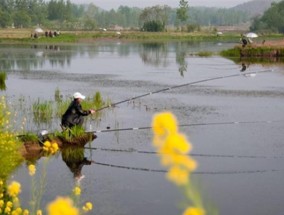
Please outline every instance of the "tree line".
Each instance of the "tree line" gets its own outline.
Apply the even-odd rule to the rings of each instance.
[[[133,29],[137,29],[149,31],[164,31],[169,26],[175,27],[186,26],[188,31],[193,30],[192,26],[218,26],[227,25],[231,26],[250,21],[249,13],[238,10],[222,8],[223,9],[203,7],[190,7],[187,0],[180,0],[179,8],[172,8],[166,5],[157,5],[152,7],[142,8],[122,6],[115,10],[113,9],[108,11],[100,8],[94,4],[74,4],[69,0],[51,0],[47,2],[43,0],[0,0],[0,27],[4,28],[13,26],[17,28],[24,27],[31,27],[39,25],[48,28],[59,28],[63,30],[93,30],[101,28],[108,28],[116,26],[120,26],[124,28]],[[279,15],[278,5],[274,4],[272,12],[264,18],[254,19],[254,28],[262,27],[267,19],[276,11]],[[267,22],[266,27],[271,26]]]
[[[255,17],[252,23],[251,28],[252,31],[256,31],[264,33],[276,32],[279,33],[284,33],[284,1],[282,1],[278,3],[272,3],[270,8],[266,11],[264,13],[262,16]]]

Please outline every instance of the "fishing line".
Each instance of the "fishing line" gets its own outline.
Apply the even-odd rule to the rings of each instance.
[[[284,120],[278,120],[272,121],[274,120],[270,120],[266,121],[240,121],[222,122],[213,122],[201,123],[183,124],[177,126],[182,127],[191,127],[200,126],[219,125],[225,125],[250,124],[255,124],[262,123],[266,124],[275,123],[284,122]],[[98,130],[90,131],[86,131],[86,133],[104,133],[109,132],[126,131],[143,130],[152,129],[152,127],[150,126],[143,126],[145,127],[140,127],[124,128],[112,129]]]
[[[95,111],[100,111],[104,109],[114,107],[117,105],[134,100],[140,98],[154,94],[156,94],[162,92],[187,86],[199,83],[201,83],[216,80],[217,80],[234,77],[246,75],[248,75],[260,73],[270,72],[275,71],[270,69],[271,70],[266,70],[255,72],[246,73],[229,75],[225,76],[220,76],[212,78],[205,79],[197,81],[187,83],[170,87],[169,87],[155,91],[150,92],[140,95],[130,98],[114,103],[108,105],[100,108]]]
[[[227,155],[223,154],[212,154],[194,153],[191,153],[187,154],[180,154],[186,156],[186,155],[194,157],[205,157],[210,158],[208,157],[215,158],[223,158],[242,159],[283,159],[284,157],[284,156],[268,156],[262,155],[264,156],[250,155],[235,155],[231,154]],[[111,152],[124,153],[131,153],[155,155],[162,154],[155,151],[138,150],[133,148],[129,149],[119,149],[111,148],[93,147],[83,147],[86,149],[101,151]]]
[[[224,171],[195,171],[190,174],[203,175],[227,175],[242,174],[246,174],[265,173],[275,172],[279,172],[282,170],[277,170],[274,169],[270,170],[250,170]],[[166,173],[169,171],[162,169],[155,169],[145,168],[135,167],[120,165],[99,162],[93,161],[94,164],[102,166],[110,167],[114,168],[131,170],[149,172]]]

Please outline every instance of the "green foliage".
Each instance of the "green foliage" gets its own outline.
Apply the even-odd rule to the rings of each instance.
[[[67,140],[70,140],[75,137],[79,137],[84,135],[85,133],[85,129],[81,126],[75,126],[71,128],[69,128],[64,130],[63,132],[59,131],[53,132],[55,133],[50,136],[49,135],[50,139],[53,139],[55,137],[59,137],[63,138]]]
[[[186,27],[186,31],[189,32],[200,31],[200,26],[196,24],[187,24]]]
[[[116,25],[133,29],[141,29],[145,22],[154,21],[160,21],[164,26],[175,25],[179,22],[186,24],[188,20],[191,24],[196,23],[200,25],[234,25],[249,21],[248,12],[244,12],[240,10],[222,8],[222,9],[203,7],[190,7],[190,18],[188,14],[188,1],[184,0],[180,0],[180,6],[178,9],[159,5],[142,9],[135,7],[131,8],[127,6],[121,6],[116,10],[103,10],[92,3],[88,5],[81,5],[73,4],[68,0],[53,0],[49,1],[37,0],[27,0],[23,1],[13,0],[5,1],[0,4],[0,27],[10,27],[14,23],[15,27],[32,27],[39,25],[49,29],[74,30],[94,30],[98,28],[112,28]]]
[[[139,18],[140,25],[142,26],[142,30],[146,31],[153,32],[163,31],[165,27],[168,23],[168,19],[170,11],[170,8],[167,6],[158,6],[157,4],[157,6],[145,8],[140,15]]]
[[[29,132],[27,132],[23,134],[18,137],[20,138],[22,142],[27,142],[29,141],[36,142],[40,139],[38,137],[35,133]]]
[[[234,47],[234,48],[226,50],[221,51],[220,54],[221,56],[226,57],[240,57],[240,48],[238,47]]]
[[[252,24],[250,28],[252,31],[256,31],[265,33],[268,32],[275,32],[284,33],[284,1],[282,1],[278,3],[273,3],[269,9],[260,17],[254,19]]]
[[[180,0],[179,4],[179,8],[178,8],[176,13],[177,15],[177,19],[181,21],[181,23],[183,23],[187,21],[189,17],[188,14],[189,5],[188,7],[188,1],[184,0]]]
[[[19,152],[20,151],[21,143],[11,129],[12,127],[10,123],[10,112],[6,103],[5,97],[1,97],[0,100],[0,140],[1,138],[0,145],[0,178],[1,180],[6,181],[7,179],[10,175],[21,163],[23,159]]]
[[[160,21],[149,21],[144,23],[142,28],[144,31],[151,32],[159,32],[164,31],[165,27]]]

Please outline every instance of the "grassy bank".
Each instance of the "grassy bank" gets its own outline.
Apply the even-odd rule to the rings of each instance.
[[[100,31],[65,31],[61,32],[60,36],[56,37],[45,37],[44,33],[39,35],[39,38],[32,38],[31,36],[33,33],[33,29],[0,29],[0,43],[36,43],[34,42],[43,43],[69,43],[88,42],[92,42],[96,40],[103,39],[118,40],[116,39],[125,40],[136,40],[141,41],[145,40],[150,41],[176,40],[203,41],[235,41],[239,39],[239,34],[235,33],[225,34],[221,36],[217,36],[215,33],[201,32],[188,33],[184,32],[150,32],[128,31],[123,31],[119,33],[114,31],[108,31],[104,32]]]

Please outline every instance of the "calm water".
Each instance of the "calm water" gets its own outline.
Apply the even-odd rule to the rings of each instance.
[[[283,134],[284,122],[283,110],[284,86],[284,71],[281,65],[277,64],[267,66],[247,64],[246,73],[269,70],[273,72],[258,73],[254,76],[243,75],[241,64],[215,55],[206,59],[193,54],[203,51],[216,52],[236,45],[232,43],[126,43],[119,41],[114,42],[59,46],[42,45],[24,46],[0,45],[0,69],[8,72],[7,90],[1,94],[6,95],[11,104],[18,104],[21,99],[31,104],[38,99],[53,100],[55,90],[59,88],[62,96],[69,98],[76,90],[88,96],[100,91],[103,97],[116,102],[139,95],[169,87],[222,76],[237,75],[233,77],[204,82],[144,97],[129,103],[124,103],[112,110],[104,110],[102,120],[87,120],[85,129],[98,130],[109,128],[126,128],[150,126],[152,117],[155,113],[167,110],[174,113],[181,124],[201,123],[206,125],[183,127],[179,128],[188,136],[193,145],[193,154],[199,165],[193,179],[197,180],[206,203],[219,210],[221,214],[228,215],[251,214],[262,215],[283,213],[282,199],[284,195],[282,187],[284,152]],[[85,157],[105,165],[94,164],[83,166],[82,173],[86,176],[81,182],[82,193],[81,201],[92,201],[95,208],[92,214],[109,215],[135,214],[139,215],[150,214],[181,214],[182,210],[179,206],[182,200],[182,195],[176,187],[166,180],[164,173],[144,171],[142,169],[163,170],[155,154],[141,153],[141,151],[153,151],[151,130],[144,130],[98,133],[98,138],[89,145],[97,150],[85,149]],[[48,162],[46,173],[46,191],[43,196],[43,205],[52,200],[58,195],[69,195],[74,185],[73,175],[60,154]],[[24,165],[12,176],[23,184],[22,200],[27,207],[30,196],[30,178]],[[58,118],[47,124],[37,124],[33,122],[32,116],[28,115],[26,129],[34,131],[41,129],[55,130],[60,129]],[[36,166],[40,170],[45,167],[46,159],[39,159]],[[109,165],[130,167],[126,168],[110,167]],[[126,150],[133,152],[122,152]]]

